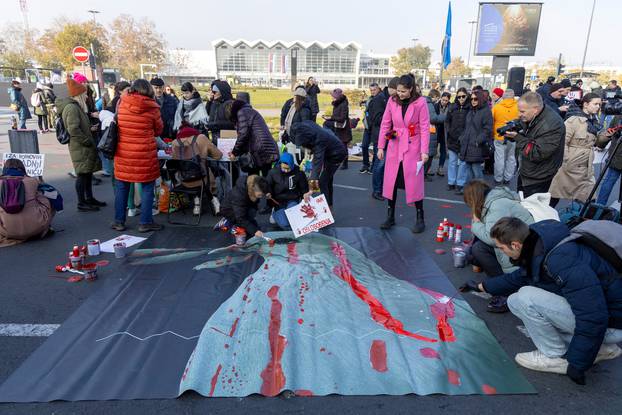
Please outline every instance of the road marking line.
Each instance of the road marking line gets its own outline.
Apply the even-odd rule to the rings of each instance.
[[[54,331],[60,327],[60,324],[14,324],[0,324],[0,336],[23,337],[49,337]]]
[[[364,191],[368,191],[368,189],[366,188],[359,187],[346,185],[336,184],[332,185],[335,187],[336,187],[348,189],[355,190]]]
[[[465,205],[465,202],[458,200],[447,199],[430,197],[425,197],[425,200],[429,200],[447,203],[460,204]],[[369,191],[367,190],[369,189],[360,187],[345,185],[337,184],[332,185],[336,187],[354,190],[365,191]]]

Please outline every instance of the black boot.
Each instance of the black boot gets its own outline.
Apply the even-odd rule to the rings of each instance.
[[[418,208],[417,211],[416,218],[416,222],[414,227],[412,230],[413,233],[421,233],[425,230],[424,215],[423,209]]]
[[[395,205],[390,204],[388,208],[388,213],[386,221],[381,224],[380,227],[381,229],[386,230],[390,229],[391,227],[395,225]]]

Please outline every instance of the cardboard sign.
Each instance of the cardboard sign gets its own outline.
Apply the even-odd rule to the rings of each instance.
[[[26,169],[27,174],[32,177],[43,176],[44,165],[45,159],[45,154],[16,153],[3,153],[3,165],[9,159],[18,159],[22,161]]]
[[[224,138],[220,137],[218,140],[217,148],[223,153],[223,159],[227,159],[228,161],[229,155],[228,157],[229,154],[233,149],[237,140],[238,139],[232,138]]]
[[[323,194],[319,194],[321,195],[311,198],[308,204],[303,201],[299,204],[289,209],[285,210],[286,215],[296,238],[300,237],[330,225],[334,223],[334,219],[326,200]]]

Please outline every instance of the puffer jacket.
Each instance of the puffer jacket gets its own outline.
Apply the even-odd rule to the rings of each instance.
[[[331,130],[321,127],[312,121],[305,121],[292,126],[291,130],[292,136],[295,144],[310,150],[313,154],[311,174],[309,178],[312,180],[318,180],[321,172],[325,164],[340,164],[347,156],[347,151],[337,136]]]
[[[57,111],[61,116],[66,129],[70,137],[68,147],[73,166],[76,174],[86,174],[95,172],[101,169],[101,162],[97,152],[95,140],[92,135],[91,130],[91,124],[87,115],[80,107],[78,103],[71,98],[63,98],[56,101]]]
[[[278,164],[269,172],[266,178],[270,187],[270,191],[272,198],[278,202],[278,206],[275,206],[276,209],[281,209],[286,207],[290,201],[299,202],[305,193],[309,191],[306,175],[300,171],[298,166],[293,165],[292,170],[287,173],[282,172]]]
[[[499,135],[497,132],[497,129],[506,125],[510,121],[518,119],[518,108],[517,101],[513,98],[507,98],[501,100],[496,104],[492,107],[493,125],[493,132],[495,140],[504,141],[504,137]]]
[[[250,199],[248,189],[248,176],[240,176],[235,185],[224,199],[221,205],[220,214],[236,225],[244,228],[249,237],[254,235],[260,228],[254,217],[250,213],[258,209],[259,200],[253,201]]]
[[[318,93],[319,95],[320,91],[319,87],[315,84],[314,84],[307,88],[306,89],[306,90],[308,98],[310,104],[310,108],[312,113],[312,117],[315,117],[319,112]]]
[[[460,152],[460,146],[459,139],[465,128],[466,122],[466,118],[469,108],[466,104],[461,106],[457,103],[452,103],[448,111],[446,121],[446,126],[447,148],[451,151],[458,153]]]
[[[352,132],[349,120],[349,103],[347,98],[345,95],[337,100],[333,101],[333,112],[331,118],[325,122],[325,126],[332,129],[339,139],[344,143],[348,143],[352,141]],[[345,128],[337,128],[336,125],[343,126]]]
[[[155,137],[160,136],[163,130],[163,124],[159,107],[156,101],[152,98],[135,93],[131,93],[121,99],[118,109],[118,143],[114,161],[114,170],[115,178],[122,181],[136,183],[145,183],[153,181],[161,176],[157,156],[157,148]]]
[[[441,125],[445,122],[446,118],[446,114],[437,113],[435,105],[430,97],[426,97],[426,100],[430,117],[430,131],[429,156],[432,157],[436,155],[436,151],[438,143],[437,125]]]
[[[552,220],[546,220],[531,225],[529,235],[523,244],[521,255],[516,264],[521,267],[512,273],[498,277],[486,279],[483,283],[484,290],[493,295],[502,295],[507,296],[518,291],[521,287],[531,285],[563,297],[567,300],[575,317],[576,327],[565,357],[569,364],[568,372],[582,373],[591,367],[602,343],[607,328],[622,329],[622,279],[611,264],[599,255],[590,247],[578,241],[571,241],[556,247],[556,245],[569,235],[569,229],[565,224]]]
[[[514,271],[519,268],[510,262],[510,258],[497,248],[490,235],[491,230],[498,220],[504,217],[515,217],[530,225],[534,223],[532,215],[520,204],[520,200],[516,192],[512,192],[509,188],[500,186],[490,190],[485,199],[480,221],[473,221],[471,230],[474,235],[485,244],[494,247],[496,257],[503,270],[504,273],[509,273]]]
[[[272,136],[266,122],[260,114],[247,103],[237,112],[237,120],[236,127],[238,136],[234,147],[232,153],[237,157],[249,151],[259,167],[272,164],[279,159],[279,150],[276,142]]]
[[[480,163],[491,156],[489,147],[492,141],[492,127],[493,123],[491,109],[486,105],[470,110],[467,115],[465,129],[459,139],[460,145],[460,160],[471,163]]]
[[[230,121],[225,113],[226,104],[233,101],[233,98],[230,85],[225,81],[216,80],[211,84],[217,86],[222,96],[218,100],[208,101],[206,104],[206,110],[209,116],[209,120],[207,128],[218,136],[219,136],[221,130],[231,130],[235,129],[234,124]]]

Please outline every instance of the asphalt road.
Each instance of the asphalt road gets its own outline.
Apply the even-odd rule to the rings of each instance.
[[[441,412],[512,414],[539,413],[553,414],[584,413],[618,414],[622,413],[622,359],[597,364],[589,373],[587,386],[577,386],[564,376],[540,373],[521,369],[539,393],[535,395],[498,396],[346,396],[277,398],[251,397],[235,399],[207,398],[191,393],[174,400],[110,401],[98,402],[59,402],[40,404],[0,404],[0,414],[155,414],[159,413],[194,414],[241,414],[250,413],[273,414],[354,414],[379,413],[402,414]],[[55,218],[54,226],[59,231],[52,238],[0,249],[0,323],[61,324],[101,285],[97,282],[72,284],[49,276],[54,274],[54,266],[62,262],[71,246],[91,238],[108,239],[116,234],[108,227],[114,213],[110,205],[98,213],[78,213],[75,208],[74,181],[65,173],[72,168],[65,148],[57,144],[52,134],[41,138],[42,152],[46,152],[46,179],[63,191],[66,210]],[[427,229],[424,234],[413,236],[430,254],[456,286],[469,279],[483,277],[471,273],[470,269],[454,269],[450,255],[436,255],[435,225],[445,217],[466,224],[468,211],[457,197],[445,191],[445,179],[436,177],[426,185],[426,196],[447,201],[430,199],[425,202]],[[338,226],[377,226],[384,219],[386,205],[370,198],[370,176],[358,174],[359,163],[351,163],[350,171],[338,171],[335,183],[353,188],[336,188],[335,215]],[[467,294],[466,299],[485,322],[509,355],[534,349],[533,343],[515,328],[521,323],[510,314],[498,315],[486,313],[486,300]],[[0,382],[4,381],[46,339],[39,337],[0,337]],[[398,226],[411,226],[414,222],[414,208],[406,208],[400,201],[397,213]],[[109,178],[94,189],[95,196],[112,204],[113,196]],[[109,254],[110,264],[100,275],[101,279],[113,278],[124,271]],[[8,150],[6,132],[0,135],[0,153]],[[205,216],[202,225],[207,226],[214,223],[214,217]],[[165,217],[157,216],[157,222],[165,222]]]

